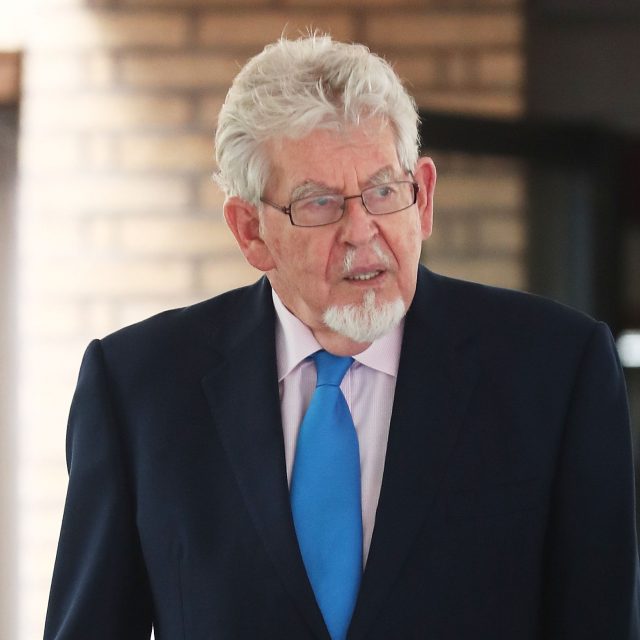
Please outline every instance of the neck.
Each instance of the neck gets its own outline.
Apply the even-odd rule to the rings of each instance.
[[[314,336],[323,349],[335,355],[342,356],[352,356],[360,353],[368,348],[372,344],[369,342],[356,342],[327,328],[318,330],[311,329]]]

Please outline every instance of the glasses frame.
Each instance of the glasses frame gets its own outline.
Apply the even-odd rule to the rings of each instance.
[[[364,209],[371,215],[377,216],[386,215],[404,210],[416,204],[417,200],[417,196],[420,190],[418,183],[410,180],[397,180],[378,185],[374,185],[365,189],[359,194],[346,196],[342,196],[345,204],[347,200],[359,198]],[[382,213],[375,213],[369,210],[364,201],[363,194],[370,189],[382,187],[388,184],[411,184],[413,187],[413,201],[408,205],[399,209]],[[260,201],[265,204],[272,207],[289,217],[290,223],[294,226],[305,228],[309,228],[325,226],[339,222],[344,215],[346,208],[343,204],[341,216],[334,221],[319,224],[309,225],[295,224],[291,213],[293,205],[302,200],[306,199],[311,196],[305,196],[304,198],[300,198],[290,202],[288,206],[283,206],[261,197]],[[340,195],[338,194],[318,194],[318,197],[322,195]]]

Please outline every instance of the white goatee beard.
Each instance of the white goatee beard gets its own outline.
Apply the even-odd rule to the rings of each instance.
[[[387,333],[401,321],[405,314],[405,308],[403,300],[399,298],[393,301],[376,305],[374,290],[370,289],[365,292],[362,303],[339,306],[333,306],[326,309],[323,315],[323,321],[328,328],[337,333],[358,343],[370,343]]]

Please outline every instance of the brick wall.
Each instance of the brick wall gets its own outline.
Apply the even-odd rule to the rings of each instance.
[[[19,601],[16,638],[23,640],[40,637],[66,483],[64,436],[67,411],[83,349],[90,339],[167,307],[186,304],[256,279],[256,272],[246,266],[220,216],[222,197],[211,182],[213,127],[226,88],[242,62],[284,31],[293,35],[311,25],[331,31],[335,38],[362,41],[394,62],[423,107],[511,116],[522,111],[522,5],[516,0],[360,0],[85,0],[43,0],[28,37],[24,60],[19,213],[19,390],[18,458],[20,499]],[[476,160],[450,155],[438,157],[441,173],[435,238],[426,250],[431,264],[451,273],[514,286],[522,285],[521,253],[524,243],[520,214],[521,180],[516,167],[493,160]]]

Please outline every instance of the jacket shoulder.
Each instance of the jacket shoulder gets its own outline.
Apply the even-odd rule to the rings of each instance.
[[[227,346],[238,338],[240,332],[249,330],[267,316],[271,297],[269,284],[263,277],[255,284],[229,291],[207,300],[185,307],[165,311],[109,334],[100,341],[107,360],[115,363],[144,364],[148,366],[166,360],[194,362],[223,346]]]
[[[233,314],[240,311],[256,297],[262,287],[262,280],[257,283],[228,291],[211,298],[183,307],[166,310],[127,326],[121,328],[103,338],[103,342],[112,342],[137,338],[141,335],[158,334],[184,329],[185,325],[194,326],[220,327]]]
[[[460,280],[436,274],[429,274],[433,287],[446,299],[450,312],[459,318],[464,318],[478,328],[517,332],[568,333],[589,334],[599,322],[588,315],[559,302],[535,294]]]

